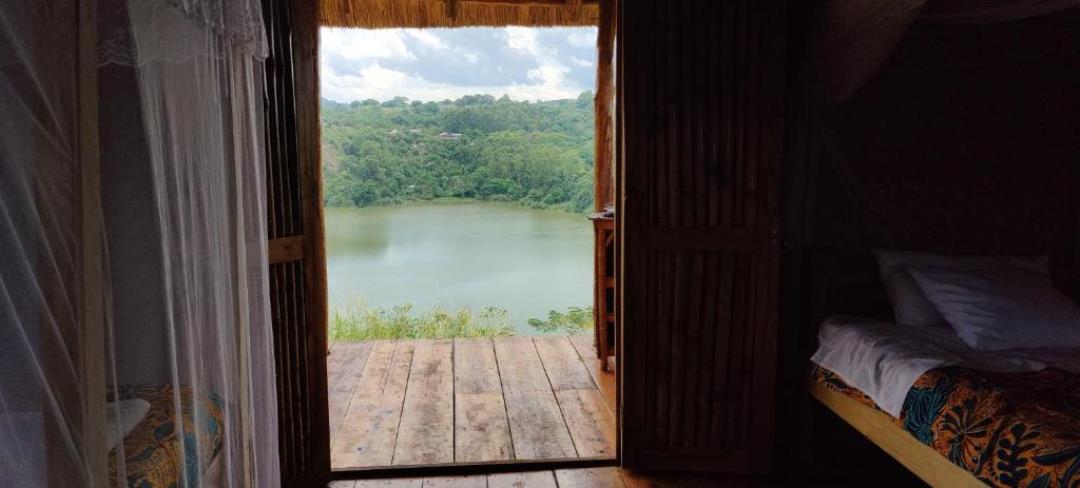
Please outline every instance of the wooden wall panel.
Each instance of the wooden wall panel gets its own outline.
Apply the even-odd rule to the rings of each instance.
[[[302,260],[278,263],[270,267],[270,314],[274,338],[275,373],[278,378],[278,414],[282,477],[283,483],[295,483],[296,479],[302,478],[315,469],[313,456],[320,426],[314,424],[314,409],[318,408],[309,393],[312,387],[311,374],[314,364],[323,361],[323,354],[312,355],[306,337],[306,330],[311,326],[308,321],[307,300],[303,278],[305,271]]]
[[[782,2],[739,0],[724,2],[697,0],[671,3],[625,2],[620,6],[621,126],[623,157],[620,177],[623,191],[620,212],[624,263],[621,271],[623,341],[620,367],[623,405],[621,437],[623,460],[628,467],[708,470],[755,474],[769,470],[772,431],[775,354],[777,263],[774,181],[783,141],[784,8]]]
[[[312,421],[312,403],[309,393],[310,387],[309,374],[313,361],[319,361],[321,357],[312,358],[307,352],[305,333],[307,326],[303,260],[271,264],[270,273],[271,318],[273,326],[278,398],[280,457],[283,483],[288,483],[302,477],[313,468],[314,437]]]
[[[283,487],[325,486],[330,476],[328,407],[327,403],[326,342],[327,313],[321,179],[319,157],[317,51],[318,38],[317,5],[313,2],[290,0],[262,0],[270,54],[266,64],[265,91],[268,228],[271,280],[270,289],[278,391],[279,445]]]

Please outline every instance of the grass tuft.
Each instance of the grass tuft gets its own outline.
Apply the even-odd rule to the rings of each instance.
[[[391,308],[369,307],[362,301],[355,301],[344,307],[331,310],[329,337],[331,341],[360,341],[386,339],[423,339],[514,336],[514,329],[510,326],[506,310],[490,307],[475,311],[467,307],[454,310],[436,307],[426,311],[415,312],[411,304],[398,305]]]

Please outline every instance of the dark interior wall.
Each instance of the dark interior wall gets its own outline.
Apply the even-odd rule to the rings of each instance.
[[[814,188],[809,189],[816,204],[811,215],[809,243],[846,248],[895,248],[957,253],[1019,254],[1050,254],[1056,279],[1069,288],[1075,279],[1076,178],[1080,152],[1076,131],[1080,124],[1080,57],[1061,46],[1076,46],[1080,36],[1062,27],[1063,19],[1041,19],[989,26],[917,26],[881,72],[850,100],[826,110],[822,138],[823,150]]]

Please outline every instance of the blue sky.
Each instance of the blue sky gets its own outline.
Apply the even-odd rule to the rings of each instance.
[[[321,30],[320,57],[321,97],[341,102],[373,98],[381,101],[403,95],[411,100],[435,101],[458,98],[468,94],[508,95],[515,100],[549,100],[575,97],[582,91],[595,89],[596,27],[540,28],[507,27],[501,28],[427,29],[386,29],[374,30],[327,28]]]

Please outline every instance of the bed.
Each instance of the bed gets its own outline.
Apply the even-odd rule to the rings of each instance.
[[[966,350],[947,330],[915,331],[896,324],[847,317],[826,319],[820,331],[822,345],[815,357],[809,387],[811,395],[930,485],[953,487],[979,486],[1074,487],[1080,485],[1080,351],[1068,349],[1035,349],[990,354]]]
[[[201,487],[221,486],[221,464],[220,455],[224,437],[222,402],[217,395],[193,391],[188,387],[181,388],[178,395],[173,386],[130,386],[117,389],[116,394],[120,400],[139,398],[148,402],[150,407],[146,415],[123,440],[123,459],[118,458],[116,448],[110,454],[111,486],[123,486],[117,479],[118,465],[122,462],[127,481],[126,486],[142,488],[163,488],[180,486]],[[183,437],[179,438],[174,407],[179,397]]]

